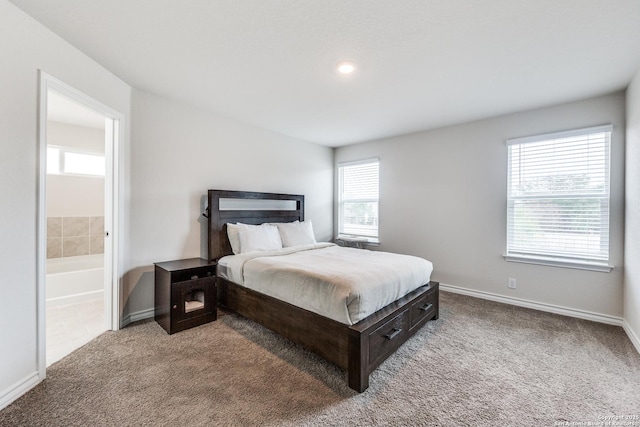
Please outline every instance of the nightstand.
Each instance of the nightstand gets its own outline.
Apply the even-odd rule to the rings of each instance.
[[[173,261],[155,263],[155,321],[170,334],[216,320],[217,316],[216,268],[216,264],[201,258],[193,258]]]

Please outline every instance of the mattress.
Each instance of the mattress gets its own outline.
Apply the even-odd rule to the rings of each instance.
[[[232,255],[221,258],[218,263],[218,275],[235,283],[345,324],[351,325],[356,323],[396,300],[429,282],[433,267],[432,263],[419,257],[352,248],[340,247],[330,243],[311,244],[268,251]]]

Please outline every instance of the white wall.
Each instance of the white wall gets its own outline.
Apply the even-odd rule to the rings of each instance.
[[[47,217],[80,216],[104,216],[104,189],[105,181],[104,177],[73,176],[65,175],[55,175],[47,174]],[[49,121],[47,125],[47,141],[49,145],[77,148],[90,152],[104,154],[105,136],[104,129],[97,129],[57,122]]]
[[[620,318],[622,314],[624,147],[624,93],[618,93],[579,102],[504,116],[476,122],[336,149],[336,162],[375,157],[380,157],[380,250],[412,254],[425,257],[434,263],[433,279],[447,284],[508,297],[517,298]],[[610,273],[606,273],[506,262],[502,256],[506,248],[506,179],[507,157],[505,139],[603,124],[613,123],[611,167],[611,262],[617,267]],[[517,290],[507,289],[508,277],[517,278]]]
[[[101,128],[95,128],[72,124],[53,121],[48,121],[47,126],[47,143],[53,145],[75,148],[89,152],[99,154],[105,154],[105,137],[104,126]]]
[[[36,246],[38,114],[38,70],[41,69],[125,115],[128,122],[130,103],[130,87],[93,61],[5,0],[0,0],[0,78],[3,93],[0,97],[0,142],[2,146],[0,161],[0,242],[0,302],[20,301],[20,305],[4,303],[0,316],[0,409],[38,381],[36,295]],[[123,141],[126,150],[127,141]]]
[[[305,194],[305,218],[313,222],[316,235],[319,240],[331,240],[333,225],[333,149],[295,139],[273,132],[246,125],[217,115],[140,91],[135,90],[133,96],[132,160],[131,169],[131,243],[130,258],[132,269],[127,273],[122,303],[124,322],[149,314],[153,307],[153,263],[175,259],[206,256],[206,221],[201,215],[204,208],[203,200],[209,189],[237,190]]]
[[[624,314],[627,331],[634,341],[636,347],[640,352],[640,69],[627,89],[626,120],[626,169],[625,228],[625,263],[624,286]]]

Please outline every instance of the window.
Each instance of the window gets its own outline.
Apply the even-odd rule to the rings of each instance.
[[[47,174],[54,174],[56,175],[61,173],[60,166],[60,148],[52,146],[47,146]]]
[[[610,271],[609,260],[609,160],[611,125],[508,140],[507,251],[505,258],[510,261],[528,262],[605,271]]]
[[[105,155],[86,152],[65,147],[49,145],[47,148],[47,174],[64,175],[77,175],[105,177]]]
[[[339,219],[338,238],[362,238],[372,243],[378,243],[378,214],[379,192],[379,162],[377,158],[358,162],[342,163],[338,165],[339,173]]]

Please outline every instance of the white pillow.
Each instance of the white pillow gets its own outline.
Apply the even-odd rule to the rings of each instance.
[[[311,221],[304,221],[302,222],[297,221],[289,223],[276,223],[281,238],[283,247],[289,247],[293,246],[313,244],[317,243],[314,234]]]
[[[280,249],[283,247],[278,228],[272,225],[264,224],[258,226],[243,224],[238,224],[239,228],[240,246],[241,253],[260,251],[264,251],[274,249]]]
[[[233,254],[237,254],[241,253],[241,247],[240,242],[239,229],[240,223],[237,224],[227,223],[227,233],[232,250]]]

